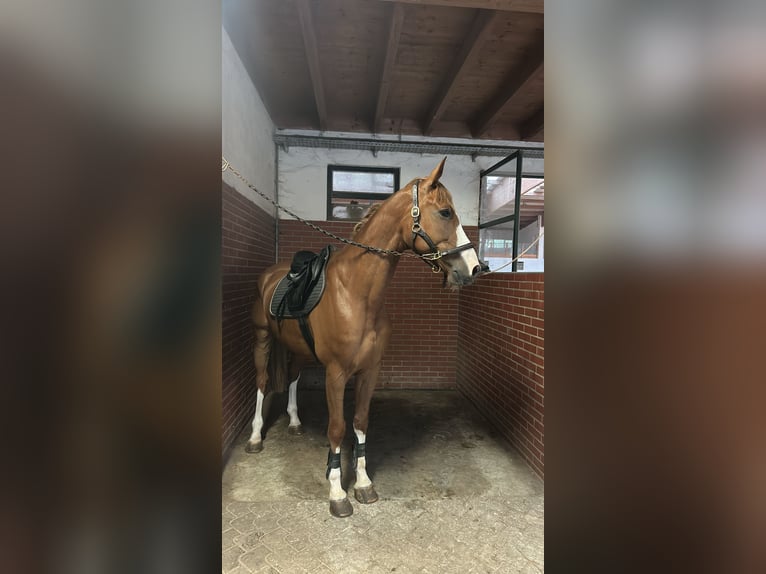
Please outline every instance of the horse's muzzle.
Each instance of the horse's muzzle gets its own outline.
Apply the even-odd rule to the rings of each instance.
[[[479,265],[474,266],[471,273],[471,277],[469,283],[478,277],[490,271],[489,265],[485,262],[479,259]]]
[[[477,265],[472,269],[470,277],[462,274],[456,270],[453,270],[454,284],[461,286],[467,286],[473,284],[478,277],[489,271],[489,267],[484,263],[480,261],[480,265]]]
[[[479,260],[479,265],[475,266],[472,271],[472,275],[474,278],[490,271],[490,267],[485,261]]]
[[[473,284],[476,279],[482,275],[490,271],[488,264],[482,260],[478,259],[479,264],[474,266],[470,271],[470,275],[467,274],[465,270],[461,273],[459,270],[455,269],[452,270],[450,283],[458,287],[467,286]]]

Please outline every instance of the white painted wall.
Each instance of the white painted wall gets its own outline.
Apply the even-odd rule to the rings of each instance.
[[[268,113],[225,29],[222,29],[222,152],[224,157],[248,180],[259,190],[271,198],[275,198],[275,183],[276,155],[273,140],[274,126]],[[267,213],[274,214],[276,210],[269,202],[258,196],[230,172],[226,172],[223,176],[225,181],[249,199],[264,209]]]
[[[403,186],[412,179],[426,176],[437,166],[443,155],[405,153],[401,152],[379,152],[376,158],[370,151],[362,151],[291,147],[286,151],[279,149],[279,195],[280,203],[302,217],[311,220],[326,220],[327,202],[327,166],[331,164],[357,166],[400,167],[400,185]],[[480,171],[498,162],[502,157],[478,156],[475,163],[469,155],[448,155],[441,181],[452,194],[456,209],[462,224],[474,226],[478,224],[478,214]],[[286,214],[280,212],[280,218],[289,218]]]

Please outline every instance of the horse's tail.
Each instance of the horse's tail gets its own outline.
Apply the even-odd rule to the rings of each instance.
[[[268,357],[267,366],[268,380],[266,392],[274,391],[283,393],[287,387],[289,352],[278,340],[275,334],[270,330],[268,318],[268,308],[263,295],[265,284],[263,275],[256,286],[255,300],[251,312],[252,321],[256,330],[260,330],[264,334],[268,347]]]
[[[272,337],[268,366],[270,386],[270,390],[280,393],[286,391],[288,380],[288,351],[285,346],[280,343],[276,337]]]

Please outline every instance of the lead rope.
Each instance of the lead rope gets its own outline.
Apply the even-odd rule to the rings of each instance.
[[[541,231],[537,237],[530,245],[514,258],[510,261],[498,268],[484,273],[484,275],[495,273],[517,261],[525,254],[535,245],[539,242],[539,241],[544,235],[544,231]]]
[[[276,207],[307,226],[339,242],[361,248],[371,252],[385,255],[402,256],[407,256],[422,259],[428,261],[428,257],[413,253],[385,249],[367,245],[340,237],[302,218],[288,209],[280,205],[259,190],[254,186],[243,176],[222,156],[222,173],[228,170],[243,182],[250,189]]]

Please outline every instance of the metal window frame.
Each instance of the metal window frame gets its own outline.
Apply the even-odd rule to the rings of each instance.
[[[327,201],[327,221],[347,221],[349,220],[335,219],[332,216],[332,198],[349,199],[384,200],[400,189],[400,167],[361,166],[355,165],[348,165],[328,164],[327,169],[327,191],[326,195]],[[333,174],[338,171],[365,173],[385,173],[394,175],[394,188],[391,194],[370,193],[360,192],[348,192],[334,191],[333,186]]]
[[[511,272],[517,272],[517,261],[519,244],[518,239],[520,231],[520,210],[522,179],[525,175],[532,177],[541,177],[539,173],[531,174],[533,173],[524,174],[523,168],[525,153],[525,149],[518,149],[480,173],[479,218],[478,226],[479,230],[485,229],[500,225],[508,222],[513,221],[512,252],[512,257],[514,260],[511,266]],[[516,159],[514,205],[514,214],[485,222],[481,221],[482,205],[485,193],[483,185],[486,176],[490,175],[514,159]],[[544,180],[544,172],[542,177]]]

